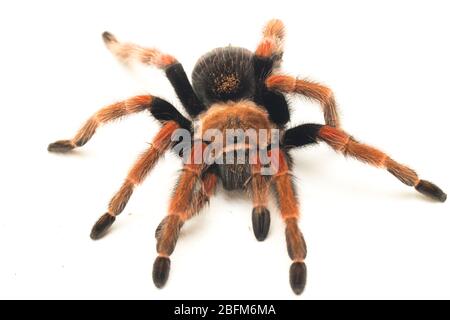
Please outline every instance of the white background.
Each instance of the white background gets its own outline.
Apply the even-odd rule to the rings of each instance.
[[[166,213],[168,201],[181,164],[174,155],[168,154],[137,191],[107,237],[97,242],[90,241],[89,234],[92,224],[105,212],[108,201],[121,184],[135,158],[146,146],[160,126],[145,113],[101,128],[86,146],[71,155],[48,154],[45,147],[54,140],[71,138],[82,122],[102,106],[147,91],[180,106],[163,73],[149,68],[138,69],[133,75],[120,66],[102,44],[101,33],[107,29],[122,39],[157,47],[176,56],[190,73],[198,57],[213,48],[230,44],[255,49],[265,21],[275,17],[283,19],[287,29],[283,71],[290,74],[320,81],[333,88],[342,114],[343,128],[357,138],[380,148],[400,162],[410,165],[424,177],[449,191],[448,144],[450,49],[449,43],[450,13],[447,1],[313,1],[216,1],[199,2],[143,1],[2,1],[0,5],[0,67],[1,129],[0,298],[97,298],[194,299],[198,298],[299,299],[291,291],[288,280],[289,260],[286,249],[283,225],[276,209],[272,206],[272,224],[267,241],[260,243],[255,240],[251,226],[251,203],[246,199],[227,195],[221,191],[211,200],[210,207],[185,225],[172,259],[172,270],[166,288],[159,290],[152,284],[151,271],[155,255],[154,230]],[[295,152],[294,157],[302,210],[301,226],[308,244],[308,285],[302,298],[450,298],[450,214],[448,205],[428,200],[387,173],[335,154],[326,144]],[[323,121],[319,106],[301,99],[292,99],[292,124]]]

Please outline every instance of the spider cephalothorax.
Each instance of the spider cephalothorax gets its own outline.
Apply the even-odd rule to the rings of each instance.
[[[136,185],[141,183],[162,155],[169,149],[175,149],[183,158],[183,168],[171,199],[167,217],[163,219],[156,231],[158,256],[153,267],[153,279],[156,287],[162,287],[168,279],[170,264],[169,257],[175,248],[179,233],[185,221],[199,212],[213,194],[219,180],[226,190],[247,190],[253,202],[252,222],[254,234],[259,241],[266,239],[270,224],[270,214],[267,208],[270,190],[274,193],[282,217],[286,225],[285,231],[288,253],[293,262],[290,269],[290,283],[295,293],[299,294],[303,291],[306,281],[306,244],[298,226],[299,210],[291,170],[290,150],[319,142],[324,142],[340,153],[387,170],[402,182],[425,195],[442,202],[446,201],[446,194],[434,184],[420,179],[414,171],[392,159],[384,153],[370,146],[357,141],[341,129],[333,95],[329,88],[316,83],[280,74],[277,68],[281,62],[284,33],[283,24],[278,20],[271,20],[264,29],[263,37],[254,53],[242,48],[228,47],[216,49],[200,58],[193,71],[192,87],[181,65],[174,57],[156,50],[118,42],[114,36],[105,32],[103,36],[106,46],[123,62],[138,61],[164,70],[180,101],[191,119],[186,118],[170,103],[151,95],[142,95],[105,107],[93,115],[71,140],[60,140],[49,145],[48,150],[54,152],[67,152],[86,143],[93,135],[99,125],[133,113],[149,111],[163,126],[147,150],[140,156],[121,187],[111,200],[107,212],[95,224],[91,233],[92,240],[103,236],[125,207]],[[285,97],[287,93],[299,94],[318,101],[323,108],[325,124],[305,124],[290,128],[286,128],[290,118],[288,104]],[[181,132],[190,134],[183,142],[185,148],[179,153]],[[228,132],[234,133],[230,143]],[[200,161],[195,157],[201,154]]]

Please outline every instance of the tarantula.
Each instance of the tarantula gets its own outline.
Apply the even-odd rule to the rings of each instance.
[[[405,184],[413,187],[422,194],[442,202],[446,201],[446,194],[433,183],[420,179],[413,170],[397,162],[384,153],[368,145],[359,142],[341,129],[333,92],[325,86],[279,73],[278,69],[283,53],[284,26],[280,20],[271,20],[265,25],[262,38],[254,52],[241,48],[230,46],[213,50],[200,58],[194,68],[191,85],[181,64],[171,55],[132,44],[119,42],[111,33],[106,32],[102,35],[106,45],[115,56],[124,63],[136,61],[163,69],[190,119],[185,118],[171,103],[152,95],[141,95],[108,106],[95,113],[78,132],[73,139],[56,141],[48,146],[48,152],[67,152],[86,144],[101,124],[138,112],[148,111],[163,125],[149,147],[137,160],[119,190],[109,202],[108,211],[95,223],[90,236],[95,240],[104,236],[128,202],[135,187],[141,183],[164,153],[178,145],[178,141],[171,136],[179,129],[191,132],[213,129],[223,132],[230,129],[280,130],[280,142],[275,147],[269,140],[256,142],[257,147],[264,149],[275,159],[277,170],[269,174],[261,173],[265,166],[257,155],[251,163],[249,156],[244,162],[213,163],[189,161],[185,162],[169,204],[168,214],[157,227],[156,234],[158,255],[153,266],[153,281],[158,288],[163,287],[168,279],[170,264],[169,256],[173,253],[180,230],[185,222],[199,212],[213,194],[219,181],[226,190],[247,190],[253,202],[252,222],[255,238],[260,241],[265,239],[269,231],[270,214],[267,208],[270,191],[273,190],[284,223],[288,254],[292,261],[289,278],[292,289],[297,294],[301,294],[305,287],[307,270],[304,262],[307,251],[304,239],[298,226],[299,206],[291,173],[292,163],[289,152],[294,149],[324,141],[336,151],[374,166],[385,169]],[[323,109],[325,125],[309,123],[286,129],[290,116],[286,94],[298,94],[319,102]],[[244,150],[246,155],[256,145],[249,143],[235,141],[217,152],[222,155]],[[204,151],[212,142],[201,135],[199,139],[193,138],[188,143],[193,146],[184,157],[190,158],[196,150]]]

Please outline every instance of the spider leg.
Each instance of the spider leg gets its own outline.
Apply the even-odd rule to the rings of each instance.
[[[267,236],[270,226],[270,213],[267,208],[269,195],[270,183],[270,176],[261,175],[261,164],[252,165],[252,176],[250,182],[250,186],[252,199],[253,203],[252,218],[253,231],[255,236],[258,241],[263,241]]]
[[[267,22],[263,30],[263,37],[259,43],[255,51],[255,56],[256,56],[262,59],[267,59],[271,58],[275,60],[275,62],[280,62],[283,52],[284,29],[284,25],[282,21],[277,19],[273,19]]]
[[[415,171],[403,165],[398,163],[382,152],[368,145],[359,142],[343,131],[329,126],[322,126],[318,133],[318,138],[330,145],[333,149],[346,155],[351,156],[359,160],[377,167],[381,167],[386,169],[403,183],[409,186],[414,186],[416,190],[425,195],[436,200],[443,202],[446,200],[447,196],[440,188],[428,181],[419,179],[419,178]]]
[[[299,206],[293,181],[289,171],[289,168],[286,156],[282,151],[279,152],[279,167],[278,171],[273,177],[273,185],[275,194],[282,218],[285,222],[286,226],[285,232],[288,252],[289,256],[293,262],[290,268],[290,283],[293,290],[296,294],[301,294],[305,288],[307,273],[306,265],[304,262],[307,252],[306,244],[302,234],[298,226],[299,212]]]
[[[158,256],[155,260],[153,267],[153,280],[156,287],[162,288],[167,281],[170,269],[170,261],[169,257],[174,251],[180,230],[185,222],[199,212],[208,201],[210,197],[214,192],[217,182],[217,176],[208,170],[202,174],[205,165],[186,165],[180,177],[176,188],[170,202],[168,215],[162,221],[158,227],[155,234],[157,241],[157,250]]]
[[[282,138],[281,143],[285,149],[288,149],[302,147],[310,144],[314,144],[318,142],[317,139],[319,130],[323,125],[315,124],[303,124],[286,130]]]
[[[172,133],[180,126],[175,121],[168,121],[161,129],[155,137],[149,147],[138,159],[129,172],[126,179],[117,193],[113,197],[110,202],[108,208],[108,212],[101,216],[92,229],[91,234],[91,238],[95,240],[99,239],[106,234],[106,232],[114,222],[116,218],[124,209],[133,192],[134,188],[142,182],[157,162],[160,157],[168,150],[172,143],[171,138]]]
[[[272,91],[286,93],[296,93],[307,97],[317,101],[322,105],[325,121],[326,124],[333,127],[340,127],[340,121],[333,92],[327,87],[317,83],[305,80],[295,78],[285,75],[276,74],[268,77],[267,76],[266,83],[267,88]]]
[[[253,58],[254,71],[257,85],[255,98],[255,102],[264,107],[267,111],[272,122],[281,126],[285,124],[289,121],[290,117],[288,105],[284,95],[278,92],[268,90],[265,84],[266,78],[272,73],[273,69],[280,65],[283,52],[284,24],[279,20],[274,19],[269,21],[266,25],[263,31],[263,37],[256,49]]]
[[[109,50],[123,63],[127,65],[134,61],[138,61],[146,65],[151,65],[164,70],[179,99],[190,116],[195,117],[200,113],[205,110],[205,106],[201,102],[196,95],[190,83],[182,65],[173,56],[160,52],[159,50],[152,48],[147,48],[131,43],[121,43],[110,32],[104,32],[103,37],[104,41]]]
[[[339,129],[330,126],[324,125],[307,124],[287,130],[284,137],[283,143],[292,147],[304,145],[306,143],[313,143],[317,141],[322,141],[328,144],[336,151],[348,156],[353,157],[361,161],[377,167],[384,168],[402,182],[408,186],[413,186],[419,192],[429,197],[442,202],[446,200],[447,196],[439,187],[428,181],[419,179],[417,173],[408,167],[397,162],[381,151],[375,148],[357,141],[351,136]],[[300,134],[307,132],[307,137]]]
[[[50,144],[47,151],[54,152],[58,152],[63,153],[84,145],[90,140],[100,125],[113,121],[128,115],[144,111],[149,110],[155,118],[162,122],[173,120],[181,127],[186,128],[190,128],[191,123],[178,112],[175,107],[164,100],[148,95],[138,96],[104,107],[92,115],[71,140],[60,140]]]

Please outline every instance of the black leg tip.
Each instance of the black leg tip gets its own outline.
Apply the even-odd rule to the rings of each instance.
[[[105,33],[104,31],[102,35],[103,41],[107,44],[113,42],[117,42],[117,40],[115,36],[109,32],[105,31]]]
[[[171,263],[169,258],[167,257],[158,256],[155,261],[153,267],[153,273],[152,273],[154,285],[158,288],[163,288],[166,283],[167,282],[170,270],[170,265]]]
[[[262,241],[266,239],[270,226],[270,213],[268,209],[263,207],[261,208],[254,208],[252,212],[252,221],[254,234],[256,238],[258,241]]]
[[[303,262],[295,262],[291,265],[290,270],[290,284],[294,293],[298,295],[302,294],[305,288],[307,275],[307,271],[306,264]]]
[[[112,225],[116,219],[116,218],[108,213],[107,213],[100,217],[100,218],[95,224],[92,229],[90,236],[92,240],[97,240],[101,238],[105,235],[107,231]]]
[[[75,147],[75,145],[69,140],[60,140],[53,143],[49,144],[47,149],[49,152],[64,153],[74,149]]]
[[[441,202],[445,202],[447,198],[447,196],[439,187],[432,183],[428,181],[424,180],[420,180],[418,184],[415,187],[416,190],[425,195]]]

